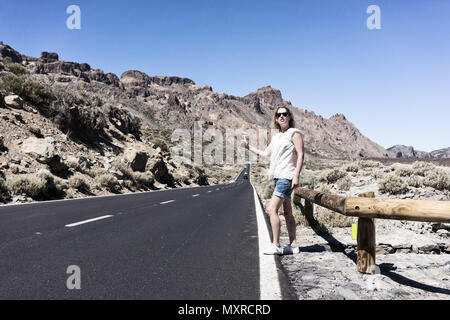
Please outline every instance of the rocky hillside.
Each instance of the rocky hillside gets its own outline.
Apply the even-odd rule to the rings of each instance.
[[[24,67],[31,77],[45,86],[64,89],[69,92],[78,91],[93,93],[114,106],[120,105],[128,109],[151,128],[170,130],[177,128],[192,128],[194,121],[201,121],[203,128],[213,127],[223,130],[230,128],[270,128],[274,110],[277,106],[287,106],[292,108],[299,128],[305,132],[305,147],[307,152],[319,156],[350,159],[368,157],[381,157],[396,156],[359,133],[358,129],[341,114],[337,114],[328,119],[322,117],[309,110],[295,107],[283,99],[280,91],[269,86],[261,88],[243,97],[239,97],[214,92],[210,86],[198,86],[192,80],[185,78],[162,76],[151,76],[136,70],[125,71],[119,78],[114,74],[91,68],[88,63],[80,63],[60,61],[58,54],[43,52],[39,59],[22,55],[7,45],[0,45],[1,55]]]

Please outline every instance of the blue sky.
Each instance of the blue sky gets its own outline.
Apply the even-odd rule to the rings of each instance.
[[[326,118],[341,112],[367,137],[386,148],[396,144],[413,145],[417,150],[430,151],[450,146],[450,0],[391,0],[387,1],[343,0],[271,0],[253,0],[115,1],[92,0],[86,1],[0,1],[0,40],[26,55],[39,57],[42,51],[58,52],[61,60],[89,63],[93,67],[119,75],[127,70],[136,69],[151,75],[173,75],[190,78],[200,85],[211,85],[214,91],[243,96],[263,86],[269,85],[281,90],[284,99],[299,107],[308,109]],[[381,11],[381,30],[370,30],[366,27],[367,7],[374,4],[379,6]],[[81,8],[81,30],[68,30],[66,8],[73,3]]]

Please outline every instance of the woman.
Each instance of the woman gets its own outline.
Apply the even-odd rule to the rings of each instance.
[[[278,107],[275,112],[274,117],[274,127],[280,131],[273,136],[269,145],[264,151],[259,150],[249,145],[247,140],[244,140],[245,147],[251,151],[262,156],[270,157],[269,178],[275,180],[275,186],[273,194],[266,211],[270,218],[273,235],[273,242],[269,248],[264,251],[264,254],[287,254],[298,253],[299,251],[296,241],[296,224],[292,213],[291,196],[293,189],[298,186],[299,180],[304,158],[303,151],[303,135],[299,129],[294,128],[294,119],[289,109],[285,107]],[[283,204],[283,211],[286,221],[290,242],[286,247],[281,248],[279,241],[280,235],[280,220],[278,216],[278,210]]]

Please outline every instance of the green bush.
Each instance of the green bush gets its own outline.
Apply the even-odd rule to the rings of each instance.
[[[6,65],[6,69],[10,72],[16,75],[23,75],[27,74],[27,69],[23,66],[17,63],[11,63]]]
[[[381,193],[398,194],[402,194],[407,192],[408,191],[408,187],[406,183],[398,176],[394,174],[389,174],[382,180],[378,183],[379,190]]]
[[[2,75],[2,85],[4,89],[8,92],[12,92],[20,97],[24,100],[34,105],[39,109],[53,101],[54,97],[52,93],[48,87],[24,75],[18,75],[11,73],[6,74]]]

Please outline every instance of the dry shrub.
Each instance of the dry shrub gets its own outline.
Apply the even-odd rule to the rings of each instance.
[[[140,189],[145,189],[153,187],[155,179],[154,180],[154,175],[150,172],[134,172],[133,174],[136,187]]]
[[[351,178],[347,176],[338,181],[337,184],[338,189],[342,191],[346,191],[350,190],[352,183]]]
[[[303,186],[302,187],[306,186],[310,186],[313,188],[317,185],[318,181],[317,173],[316,172],[305,169],[303,170],[302,171],[301,176],[299,180],[299,186]]]
[[[360,169],[371,168],[376,168],[381,167],[384,165],[380,162],[371,160],[359,160],[357,163],[357,164]]]
[[[78,173],[73,176],[69,178],[69,186],[83,193],[89,193],[90,191],[90,186],[87,182],[84,176]]]
[[[379,190],[381,193],[398,194],[402,194],[407,192],[408,188],[407,184],[403,181],[403,179],[398,176],[394,174],[389,174],[382,180],[378,183]]]
[[[319,206],[317,209],[318,214],[317,215],[317,219],[316,219],[319,223],[323,223],[327,228],[335,228],[333,227],[340,228],[351,227],[351,226],[353,222],[353,218],[352,217],[348,217],[325,208]]]
[[[121,188],[120,184],[116,177],[115,177],[111,174],[107,173],[96,177],[95,180],[100,188],[112,192],[118,192],[122,189]]]
[[[14,192],[14,194],[23,194],[36,200],[43,200],[56,199],[63,198],[64,194],[63,190],[67,187],[60,181],[55,179],[52,175],[45,172],[41,172],[34,174],[25,174],[16,176],[12,180],[8,181],[8,186],[10,190]]]
[[[421,177],[416,175],[411,175],[406,181],[407,184],[412,187],[419,188],[423,186],[423,180],[425,180]]]
[[[10,198],[9,195],[9,189],[4,179],[2,178],[0,178],[0,201],[3,202],[8,201],[6,200]]]
[[[319,178],[319,181],[329,183],[334,183],[336,182],[347,175],[347,173],[341,170],[337,169],[330,169],[332,170],[327,170],[322,173]]]
[[[352,172],[356,173],[358,172],[360,167],[359,167],[358,163],[349,163],[342,166],[341,169],[346,172]]]
[[[401,177],[406,177],[414,175],[414,170],[412,168],[400,166],[397,166],[395,169],[395,174],[396,174]]]
[[[427,172],[426,176],[423,181],[423,185],[426,186],[432,187],[438,190],[444,191],[445,190],[450,190],[450,176],[444,170],[440,169],[433,169],[435,170],[427,171]]]
[[[415,161],[412,165],[412,169],[414,174],[419,175],[425,177],[429,171],[436,169],[436,167],[434,164],[426,162],[420,161]]]
[[[275,186],[273,181],[267,181],[263,183],[263,195],[264,199],[268,199],[271,198],[274,191]]]

